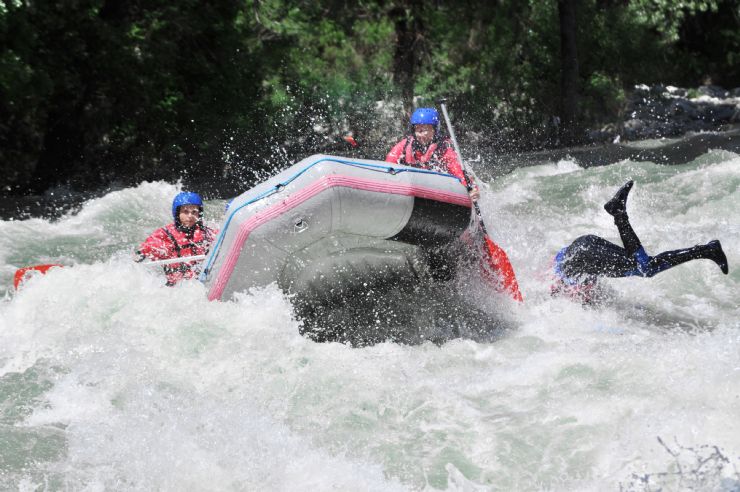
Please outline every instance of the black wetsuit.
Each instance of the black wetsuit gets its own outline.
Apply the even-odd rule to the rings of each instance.
[[[578,238],[570,245],[559,252],[555,259],[560,275],[579,282],[593,280],[597,277],[610,277],[615,278],[633,276],[651,277],[671,267],[693,259],[704,258],[701,253],[705,245],[701,245],[690,248],[665,252],[653,257],[649,256],[641,246],[631,251],[596,235],[586,235]]]
[[[626,199],[633,182],[628,182],[604,208],[613,216],[624,247],[619,246],[598,236],[592,235],[582,236],[556,254],[554,268],[557,277],[565,284],[571,286],[595,284],[597,277],[625,277],[632,276],[651,277],[667,269],[691,260],[703,258],[715,261],[726,275],[728,262],[718,240],[712,241],[705,245],[699,245],[688,248],[664,252],[654,256],[649,256],[631,226],[626,211]]]

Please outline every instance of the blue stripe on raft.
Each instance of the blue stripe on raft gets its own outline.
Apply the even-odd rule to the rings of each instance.
[[[409,169],[405,168],[401,169],[390,166],[358,162],[333,158],[322,158],[310,164],[292,176],[231,211],[223,226],[219,234],[212,252],[209,256],[207,263],[199,277],[200,282],[204,282],[212,264],[222,243],[226,232],[235,213],[243,208],[259,201],[277,192],[295,180],[314,166],[322,162],[332,162],[354,167],[364,168],[371,171],[387,173],[393,175],[405,172],[436,175],[451,178],[461,182],[459,178],[450,174],[435,171],[420,169]]]

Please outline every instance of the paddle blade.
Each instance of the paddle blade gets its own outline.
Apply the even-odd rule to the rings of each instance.
[[[484,237],[487,256],[484,260],[492,272],[496,273],[500,279],[502,291],[508,292],[514,300],[522,302],[523,298],[518,285],[513,267],[505,251],[499,246],[486,234]]]
[[[16,271],[14,276],[14,280],[13,284],[15,289],[17,290],[23,282],[35,275],[41,274],[45,274],[49,269],[56,267],[62,267],[62,265],[56,264],[46,264],[42,265],[38,265],[21,268]]]

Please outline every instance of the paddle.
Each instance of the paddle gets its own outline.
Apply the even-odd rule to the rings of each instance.
[[[57,267],[63,267],[63,265],[57,264],[44,264],[42,265],[37,265],[20,268],[14,273],[14,289],[18,290],[21,283],[27,280],[36,274],[46,274],[49,269]],[[201,261],[205,259],[207,255],[193,255],[191,256],[179,257],[161,260],[142,262],[138,263],[139,265],[148,266],[159,266],[177,263],[195,261]]]
[[[27,280],[33,276],[39,274],[45,274],[49,269],[57,267],[62,267],[62,265],[56,264],[45,264],[41,265],[38,265],[21,268],[16,271],[14,275],[13,285],[16,290],[18,289],[21,283]]]
[[[503,285],[503,290],[508,292],[517,301],[523,301],[522,295],[519,289],[514,270],[505,251],[492,240],[487,232],[477,200],[472,200],[480,229],[483,234],[486,252],[488,253],[488,260],[489,266],[500,274]],[[467,167],[460,151],[446,106],[446,99],[440,99],[438,102],[440,105],[452,143],[460,161],[465,181],[465,185],[469,191],[473,189],[472,182]]]
[[[164,265],[183,262],[188,261],[201,261],[205,259],[207,255],[194,255],[190,256],[178,257],[168,259],[145,262],[138,263],[145,266],[149,266]]]

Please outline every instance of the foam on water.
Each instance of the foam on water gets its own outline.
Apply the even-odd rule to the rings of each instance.
[[[673,472],[690,468],[714,446],[740,469],[740,307],[740,216],[740,160],[736,155],[711,153],[690,164],[671,167],[629,161],[603,168],[582,169],[570,162],[520,169],[490,185],[481,203],[491,235],[509,252],[525,296],[525,304],[511,309],[516,328],[491,344],[459,339],[440,346],[385,343],[358,349],[335,343],[316,344],[300,336],[288,299],[273,286],[241,295],[233,302],[209,303],[199,282],[164,289],[161,274],[130,263],[128,253],[149,233],[169,220],[169,202],[179,187],[163,183],[147,183],[88,202],[79,213],[52,223],[40,219],[0,222],[0,259],[5,285],[17,266],[54,260],[72,265],[31,280],[24,289],[0,303],[0,488],[119,490],[589,490],[644,489],[658,485],[705,490],[734,490],[740,479],[729,464],[699,478]],[[548,267],[555,252],[580,234],[594,233],[619,243],[617,232],[601,205],[629,178],[637,180],[628,207],[635,229],[651,254],[721,238],[729,259],[730,275],[725,277],[711,261],[695,261],[649,279],[615,279],[607,282],[615,298],[596,309],[549,297]],[[207,203],[207,215],[220,220],[223,202]]]

